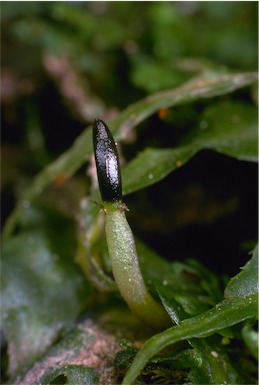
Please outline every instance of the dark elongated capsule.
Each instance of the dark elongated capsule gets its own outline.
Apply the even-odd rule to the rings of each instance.
[[[121,178],[118,154],[116,146],[112,135],[108,127],[102,120],[96,119],[93,126],[93,142],[95,157],[98,179],[100,192],[102,197],[102,200],[106,202],[114,202],[121,201],[122,197],[122,189]]]

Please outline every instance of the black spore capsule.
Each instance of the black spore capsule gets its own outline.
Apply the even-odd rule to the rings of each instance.
[[[122,197],[122,189],[121,178],[118,154],[116,146],[112,135],[108,127],[102,120],[96,119],[93,126],[93,142],[95,157],[99,187],[103,202],[104,201],[109,202],[113,202],[120,201]]]

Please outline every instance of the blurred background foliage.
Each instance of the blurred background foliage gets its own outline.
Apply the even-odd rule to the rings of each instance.
[[[2,138],[1,149],[3,162],[2,173],[2,224],[30,181],[32,176],[71,145],[80,132],[97,116],[108,119],[127,106],[152,92],[178,86],[194,76],[210,72],[249,71],[257,68],[257,2],[188,2],[1,2],[2,35],[1,78]],[[187,225],[187,232],[178,234],[175,241],[177,254],[181,256],[182,243],[186,236],[192,239],[202,238],[207,227],[200,229],[196,235],[191,225],[200,221],[205,225],[218,222],[223,216],[228,222],[230,213],[242,218],[236,211],[241,195],[241,211],[250,216],[251,229],[240,224],[237,237],[246,232],[244,238],[251,240],[255,237],[256,219],[254,208],[256,170],[254,166],[241,165],[217,155],[208,154],[208,168],[204,167],[204,157],[195,158],[182,172],[182,178],[176,173],[174,179],[175,193],[162,198],[156,192],[156,186],[140,196],[139,206],[151,204],[154,218],[139,231],[143,235],[148,232],[160,231],[161,225],[153,219],[158,218],[155,208],[162,212],[162,200],[170,205],[175,201],[174,222],[164,230],[169,233]],[[207,102],[180,107],[154,115],[138,128],[138,134],[129,138],[123,149],[124,157],[128,160],[147,145],[164,147],[168,145],[177,145],[181,136],[197,123],[200,114]],[[83,183],[76,181],[76,185],[68,185],[63,194],[76,196],[75,201],[90,188],[83,169]],[[231,98],[252,103],[251,93],[246,90],[241,90]],[[172,244],[167,235],[161,235],[161,239],[155,238],[157,244]],[[236,196],[237,186],[248,186],[254,186]],[[202,220],[200,214],[202,206],[207,208],[207,219]],[[195,240],[190,249],[195,250]],[[184,212],[178,208],[184,204]],[[240,175],[244,177],[243,181],[238,180]],[[181,199],[185,190],[185,199]],[[172,183],[169,176],[167,183]],[[250,249],[250,244],[244,250]]]

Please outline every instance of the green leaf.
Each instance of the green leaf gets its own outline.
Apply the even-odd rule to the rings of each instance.
[[[26,219],[24,216],[24,230],[9,240],[3,247],[2,260],[2,267],[4,272],[1,283],[2,325],[8,343],[9,365],[9,372],[12,376],[21,370],[24,366],[29,365],[47,349],[53,342],[62,328],[74,321],[87,301],[89,293],[89,286],[78,268],[73,261],[74,246],[73,237],[74,231],[70,221],[66,220],[47,210],[40,211],[33,208],[28,208],[29,213]]]
[[[203,338],[222,329],[233,325],[246,319],[256,317],[257,313],[257,304],[258,298],[257,294],[253,294],[248,297],[232,300],[225,300],[220,303],[210,310],[198,316],[184,320],[177,325],[161,333],[154,336],[147,340],[140,351],[136,356],[132,364],[123,381],[122,385],[130,385],[134,381],[151,357],[152,357],[164,348],[178,341],[194,338]]]
[[[122,385],[127,385],[131,384],[150,359],[161,350],[171,344],[187,339],[196,351],[196,359],[200,358],[200,370],[208,365],[211,366],[210,370],[203,370],[202,379],[206,374],[213,372],[212,379],[218,378],[220,384],[222,381],[223,371],[219,370],[218,359],[224,361],[228,369],[225,373],[225,375],[231,374],[235,377],[235,372],[226,358],[217,344],[204,340],[193,340],[193,338],[205,338],[216,332],[220,332],[224,329],[250,318],[253,319],[257,317],[258,306],[257,253],[257,247],[253,253],[252,258],[238,275],[231,280],[226,288],[225,293],[226,299],[220,302],[211,309],[191,318],[183,319],[186,314],[186,308],[183,312],[177,303],[177,297],[180,301],[180,305],[183,305],[181,296],[176,296],[175,292],[171,295],[170,280],[169,285],[170,290],[161,290],[162,286],[160,286],[163,301],[167,309],[178,325],[152,337],[146,342],[134,360],[133,363],[125,377]],[[209,350],[216,351],[215,356],[216,360],[205,352]],[[188,279],[184,282],[183,278],[178,277],[177,281],[188,285]],[[187,300],[190,301],[190,292],[187,290]],[[198,302],[195,309],[199,309],[200,304]],[[208,377],[205,382],[211,382]],[[199,296],[196,289],[196,297]],[[216,348],[212,349],[213,343]],[[190,287],[194,292],[194,288]],[[172,301],[172,297],[176,298]],[[252,347],[254,350],[254,342]]]
[[[141,269],[148,285],[153,292],[158,292],[161,300],[174,322],[178,324],[185,319],[205,312],[222,299],[223,293],[220,287],[220,280],[212,273],[196,261],[190,260],[183,262],[170,262],[163,260],[143,244],[138,243],[137,247],[140,258]],[[188,352],[188,359],[185,366],[179,366],[189,371],[188,378],[195,384],[200,383],[204,384],[229,382],[236,383],[240,383],[240,376],[232,365],[231,360],[221,342],[221,337],[216,338],[213,336],[209,338],[197,339],[188,339],[191,349],[183,350],[181,355]],[[229,330],[224,329],[220,332],[229,337],[233,337],[233,333]],[[175,366],[183,365],[182,361],[180,365],[179,357],[175,357]],[[171,361],[174,356],[172,352]],[[155,357],[153,361],[158,360]]]
[[[198,100],[211,98],[217,96],[224,95],[252,84],[257,81],[257,73],[249,73],[231,74],[225,75],[212,73],[208,76],[198,78],[186,83],[179,87],[154,94],[130,106],[121,113],[118,117],[107,123],[115,137],[117,141],[126,136],[131,129],[151,115],[160,109],[182,104],[191,103]],[[10,236],[20,218],[26,204],[31,201],[41,193],[44,188],[60,176],[68,178],[89,158],[92,152],[92,141],[90,129],[86,129],[77,139],[71,148],[37,175],[9,218],[4,229],[3,235],[4,239]],[[170,168],[174,164],[174,160],[170,160]],[[166,155],[166,159],[162,159],[164,163],[169,162]],[[131,189],[126,186],[125,191],[134,191]],[[184,159],[179,160],[184,161]]]
[[[240,160],[257,161],[257,110],[249,105],[235,102],[223,102],[208,108],[201,117],[200,123],[200,127],[193,130],[186,137],[183,144],[175,148],[169,149],[155,149],[147,148],[128,164],[123,171],[122,175],[123,179],[123,188],[125,194],[131,193],[141,188],[146,187],[155,183],[185,163],[199,151],[203,149],[211,149],[235,157]]]
[[[229,282],[225,290],[225,299],[240,298],[245,298],[252,294],[256,294],[259,290],[258,273],[258,244],[252,252],[252,257],[242,269],[242,271],[233,278]]]
[[[194,260],[189,260],[182,262],[175,262],[171,263],[163,259],[144,244],[138,241],[137,248],[141,270],[146,283],[154,294],[159,293],[159,297],[166,303],[167,303],[175,315],[174,321],[178,323],[181,319],[186,318],[188,314],[191,316],[199,314],[208,309],[222,299],[223,294],[220,288],[220,280],[211,272]],[[185,315],[183,318],[179,315],[183,313]],[[179,310],[179,307],[186,310]]]
[[[243,380],[235,369],[227,352],[224,345],[222,345],[221,340],[214,335],[214,336],[207,338],[191,340],[192,349],[190,349],[190,362],[191,370],[188,377],[192,384],[219,384],[230,383],[235,384],[242,383]]]

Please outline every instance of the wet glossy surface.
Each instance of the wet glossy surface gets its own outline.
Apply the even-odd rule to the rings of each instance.
[[[96,119],[93,126],[93,141],[97,171],[100,192],[102,197],[103,201],[117,201],[121,200],[122,192],[120,171],[118,155],[117,149],[112,135],[107,126],[103,121]]]

